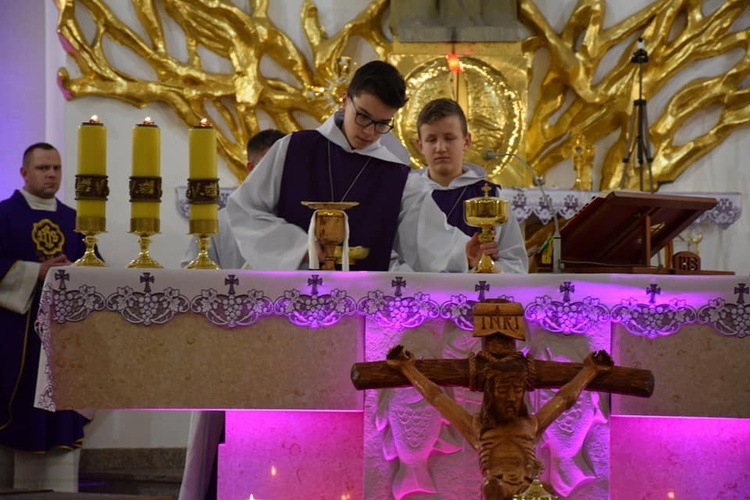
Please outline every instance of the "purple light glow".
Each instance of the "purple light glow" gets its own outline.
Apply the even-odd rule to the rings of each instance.
[[[219,485],[221,498],[279,498],[292,498],[303,490],[318,498],[362,498],[363,424],[361,412],[253,411],[227,412],[226,443],[220,447]],[[613,416],[610,423],[611,457],[610,499],[615,500],[630,500],[634,498],[721,499],[747,498],[750,493],[750,419],[671,417]]]
[[[610,421],[611,463],[611,500],[652,499],[731,499],[750,498],[750,419],[679,417],[612,416]]]
[[[251,411],[231,412],[226,413],[226,441],[219,448],[218,498],[247,499],[252,494],[255,499],[280,498],[313,498],[350,499],[363,498],[363,412]]]

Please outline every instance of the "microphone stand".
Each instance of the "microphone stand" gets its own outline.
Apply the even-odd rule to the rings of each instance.
[[[638,65],[638,99],[634,100],[627,141],[626,153],[623,159],[623,174],[620,187],[624,188],[629,178],[626,174],[633,152],[636,151],[639,171],[639,183],[640,191],[644,191],[644,166],[648,167],[649,187],[648,192],[654,193],[652,166],[653,159],[649,139],[649,128],[647,112],[647,103],[643,96],[643,80],[644,66],[649,60],[648,53],[644,47],[643,39],[639,37],[637,50],[633,54],[631,62]]]
[[[543,186],[545,181],[537,175],[530,165],[520,156],[514,153],[506,152],[497,153],[490,150],[485,153],[484,158],[488,160],[495,158],[508,156],[517,160],[527,169],[531,176],[535,186],[538,187],[544,198],[549,199],[551,204],[552,198],[548,196]],[[556,213],[552,210],[552,216],[554,227],[554,232],[552,240],[552,273],[561,273],[563,265],[561,261],[561,239],[559,223]]]

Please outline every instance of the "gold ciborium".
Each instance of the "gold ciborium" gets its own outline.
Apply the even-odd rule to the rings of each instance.
[[[314,210],[315,222],[314,236],[320,244],[324,253],[324,262],[322,268],[324,270],[335,270],[335,266],[337,258],[336,253],[336,247],[343,244],[348,236],[346,233],[346,220],[344,211],[359,204],[358,202],[309,202],[303,201],[302,204]],[[342,254],[340,250],[339,256]]]
[[[480,243],[488,243],[492,241],[494,237],[492,230],[495,226],[502,224],[507,220],[508,205],[508,201],[495,197],[490,197],[489,192],[493,189],[486,183],[483,188],[484,196],[472,198],[464,201],[464,220],[468,225],[481,228],[481,232],[479,238]],[[488,255],[482,254],[477,267],[477,273],[491,273],[500,271],[495,269],[495,264],[492,258]]]

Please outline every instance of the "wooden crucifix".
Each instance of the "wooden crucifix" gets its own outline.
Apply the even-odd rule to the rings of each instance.
[[[528,487],[540,466],[534,454],[534,445],[551,423],[565,411],[573,406],[583,389],[645,397],[649,397],[653,391],[654,381],[652,373],[647,370],[614,366],[610,357],[605,351],[591,352],[582,364],[535,360],[517,350],[516,340],[525,340],[526,329],[522,304],[494,298],[474,305],[474,336],[483,338],[481,351],[465,360],[417,360],[400,345],[392,348],[384,362],[356,363],[350,376],[356,389],[390,388],[412,386],[450,422],[479,453],[483,478],[482,492],[486,500],[510,500]],[[446,394],[439,386],[460,386],[483,392],[484,396],[479,414],[473,416]],[[559,392],[534,415],[530,414],[524,401],[525,392],[534,388],[559,388]]]

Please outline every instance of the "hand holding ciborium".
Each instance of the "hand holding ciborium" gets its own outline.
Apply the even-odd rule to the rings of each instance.
[[[508,201],[495,197],[490,197],[489,192],[493,189],[486,183],[482,189],[484,192],[484,196],[469,199],[464,201],[464,218],[466,223],[471,226],[482,228],[478,238],[480,243],[487,243],[492,242],[494,237],[493,228],[498,225],[503,224],[507,219],[508,205]],[[495,269],[495,264],[492,258],[483,252],[476,269],[477,273],[491,273],[500,271]]]
[[[324,258],[323,270],[335,270],[336,258],[336,246],[342,245],[348,256],[348,223],[344,211],[359,204],[358,202],[302,202],[303,205],[315,210],[311,227],[312,236],[319,242],[323,250]],[[343,266],[344,270],[348,270],[348,259]],[[314,257],[311,250],[310,260],[312,265]]]

